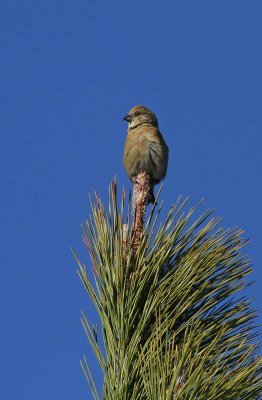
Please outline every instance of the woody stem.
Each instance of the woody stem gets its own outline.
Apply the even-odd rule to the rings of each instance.
[[[144,171],[143,171],[137,175],[136,180],[134,184],[133,190],[132,207],[133,220],[134,238],[132,254],[134,258],[140,243],[142,234],[144,227],[144,219],[146,212],[146,207],[148,203],[150,188],[150,176]]]

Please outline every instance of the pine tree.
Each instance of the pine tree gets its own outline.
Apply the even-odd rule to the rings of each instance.
[[[127,216],[124,222],[125,191],[122,196],[120,212],[117,205],[116,183],[112,184],[109,191],[109,205],[107,213],[96,193],[95,202],[91,201],[92,214],[83,227],[83,238],[93,265],[88,271],[75,254],[79,267],[79,275],[100,317],[102,334],[88,322],[86,315],[82,311],[82,324],[104,375],[104,384],[101,396],[99,395],[86,358],[81,363],[95,400],[167,400],[171,399],[188,400],[255,400],[261,398],[262,384],[261,376],[262,360],[258,353],[258,341],[255,323],[256,314],[249,301],[240,292],[250,284],[246,279],[252,270],[249,259],[240,252],[247,243],[240,238],[243,232],[238,228],[225,230],[220,227],[220,219],[211,218],[212,210],[207,210],[198,218],[194,217],[199,205],[185,213],[187,199],[183,203],[179,200],[171,208],[164,223],[158,222],[162,204],[157,208],[156,202],[145,224],[144,222],[147,187],[145,182],[134,187],[132,219],[129,198]],[[90,274],[94,274],[94,286]]]

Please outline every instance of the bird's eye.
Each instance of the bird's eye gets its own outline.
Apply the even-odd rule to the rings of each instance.
[[[141,112],[139,111],[137,111],[132,115],[137,116],[141,115]]]

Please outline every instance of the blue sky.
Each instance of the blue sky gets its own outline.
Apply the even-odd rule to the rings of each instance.
[[[97,321],[93,309],[76,272],[77,266],[69,249],[72,245],[86,265],[90,262],[81,239],[81,225],[90,214],[89,195],[96,189],[106,204],[109,184],[116,174],[119,187],[132,188],[121,163],[127,127],[121,120],[134,105],[141,104],[148,106],[157,114],[160,128],[170,149],[169,169],[161,196],[167,210],[181,193],[183,198],[190,195],[190,206],[205,198],[202,210],[215,207],[215,216],[222,216],[224,228],[239,226],[245,230],[244,238],[252,242],[246,249],[254,264],[254,286],[244,292],[249,297],[255,297],[254,306],[261,309],[262,299],[261,287],[261,165],[262,47],[261,0],[182,1],[168,0],[110,1],[23,1],[11,0],[2,4],[0,12],[1,67],[0,118],[1,141],[0,156],[1,201],[1,275],[0,279],[1,325],[1,378],[0,398],[5,399],[87,399],[92,397],[78,361],[85,353],[92,364],[94,359],[80,322],[80,309],[87,311],[91,322]],[[101,376],[95,364],[92,371],[100,384]],[[262,323],[261,310],[257,322]]]

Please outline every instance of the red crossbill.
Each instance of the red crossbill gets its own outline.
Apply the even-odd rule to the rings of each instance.
[[[154,203],[154,185],[158,183],[166,176],[168,160],[168,148],[158,128],[158,122],[154,113],[144,106],[136,106],[130,110],[128,115],[122,119],[128,121],[128,133],[125,144],[124,155],[124,166],[127,174],[131,181],[135,184],[136,177],[140,172],[145,171],[150,177],[150,185],[151,185],[149,202]]]

